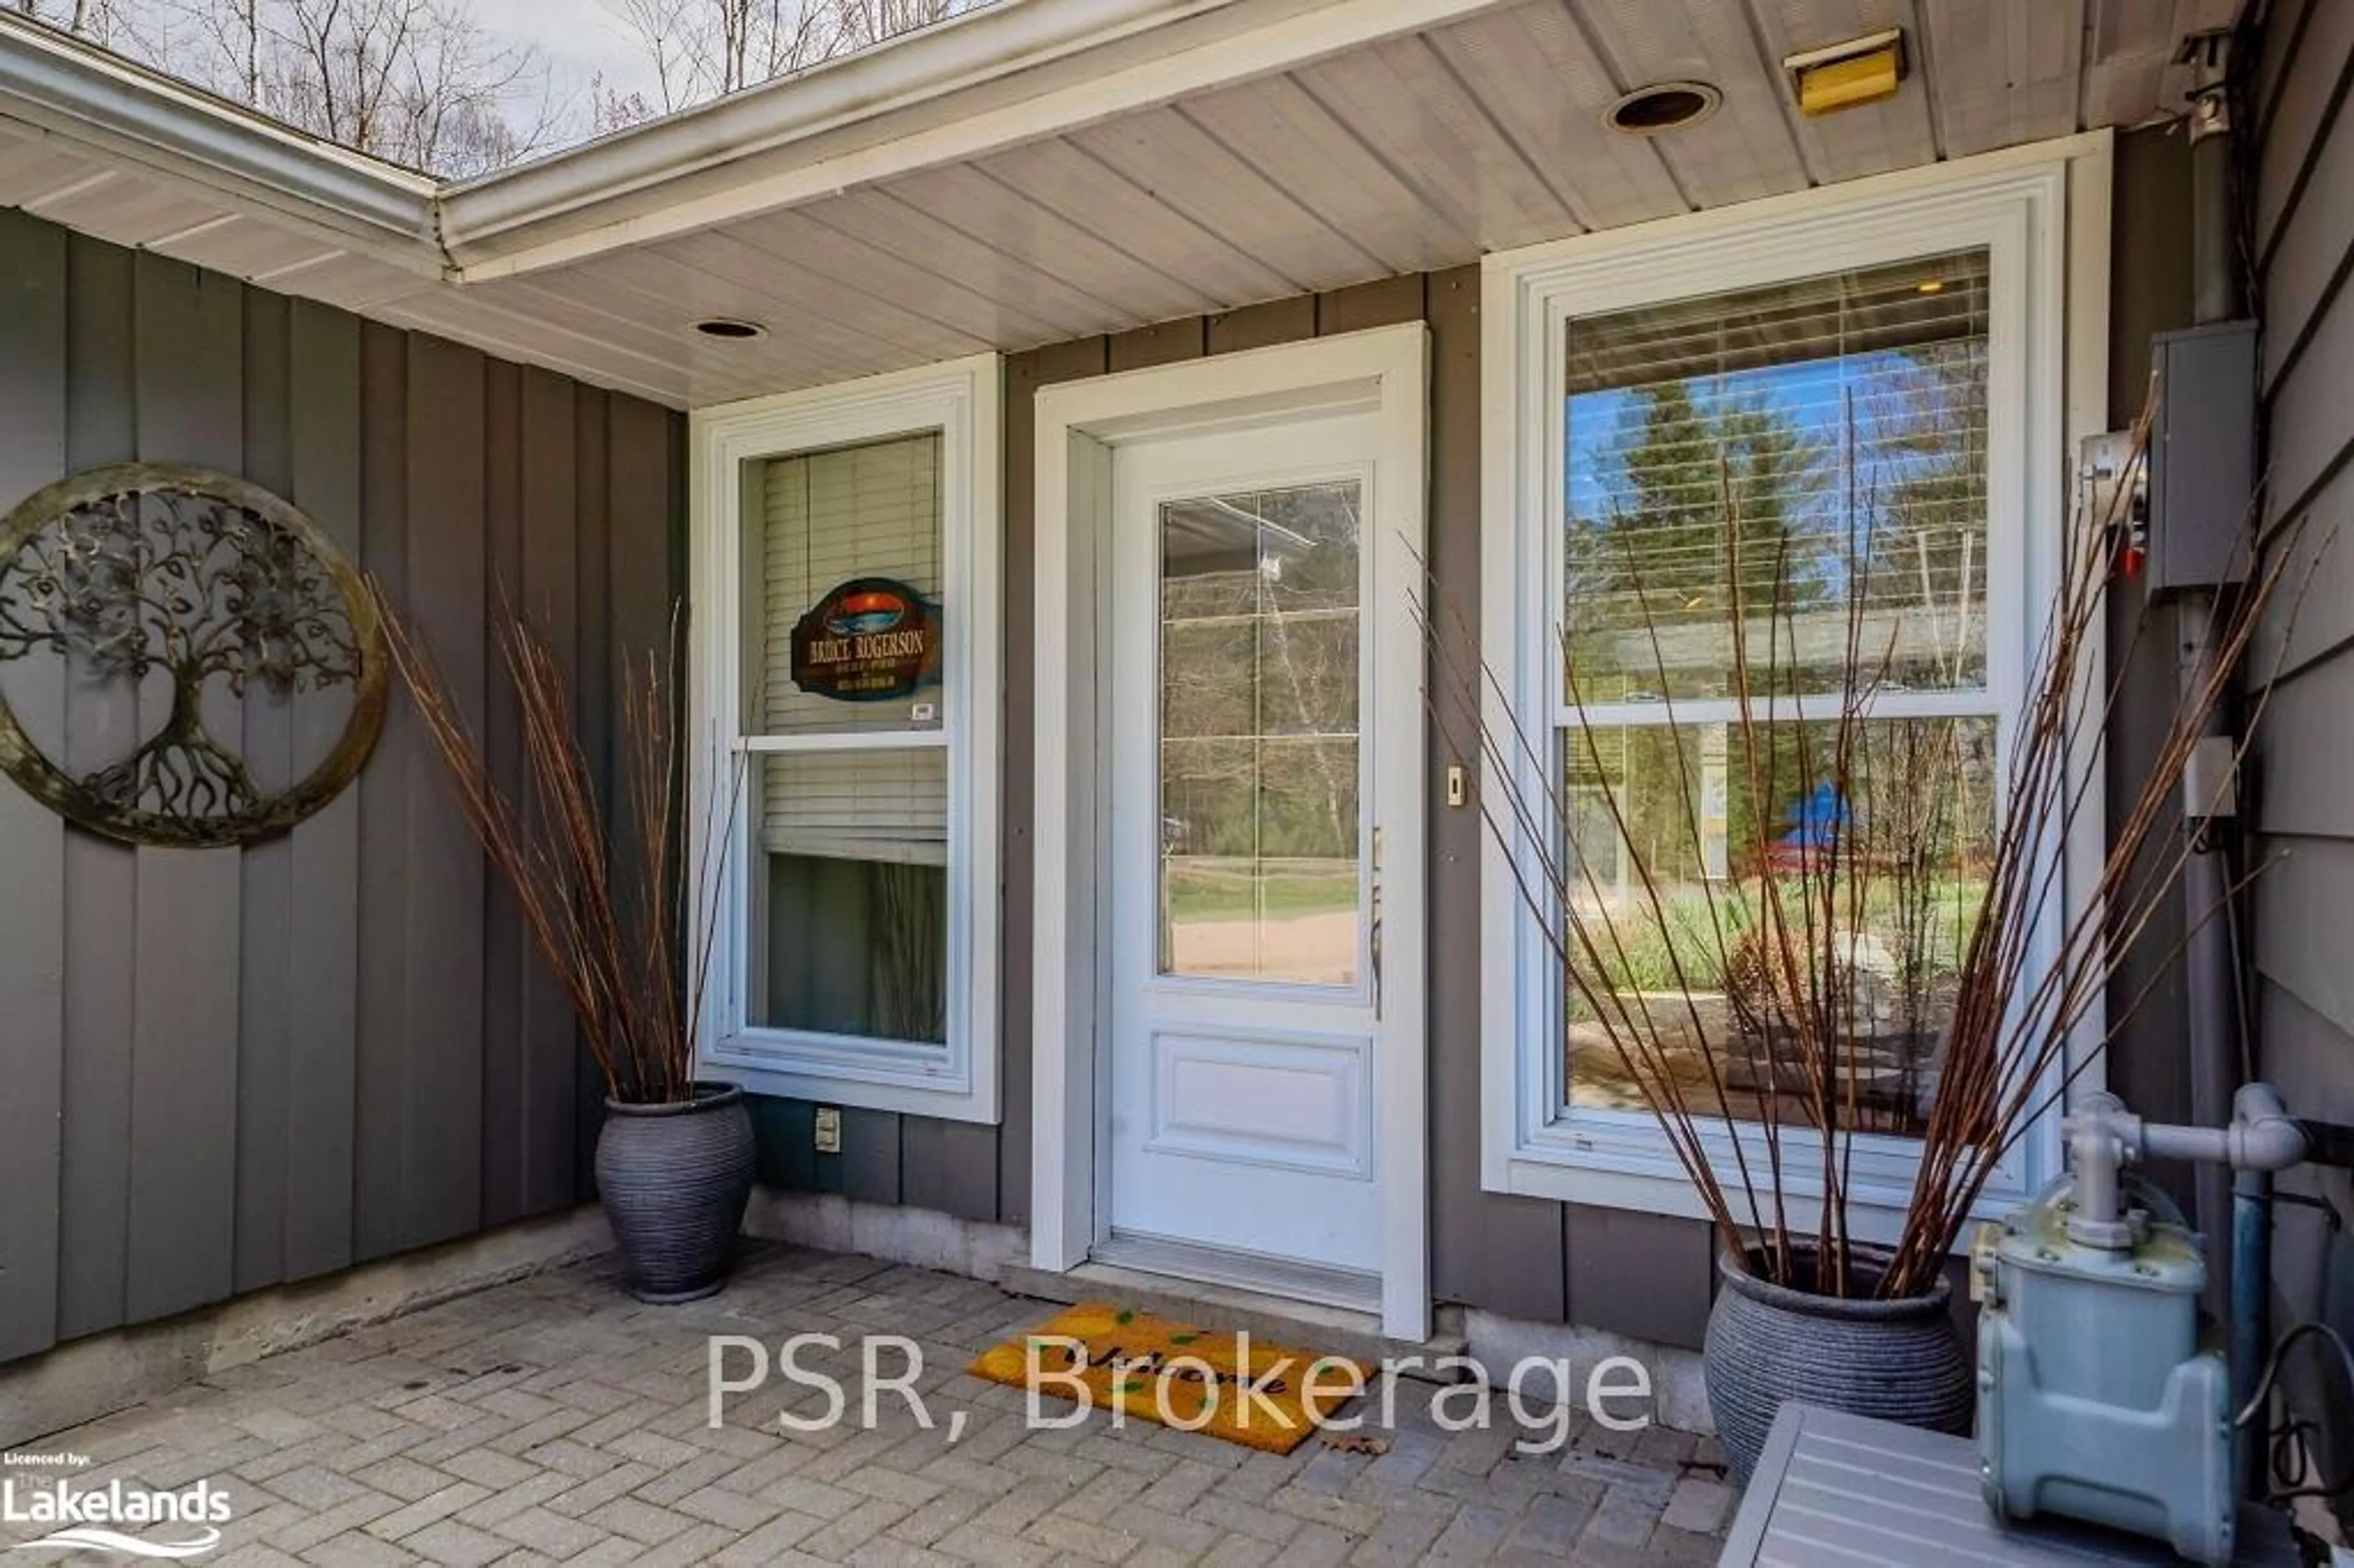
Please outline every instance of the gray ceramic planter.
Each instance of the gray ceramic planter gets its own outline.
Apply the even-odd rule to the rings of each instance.
[[[1943,1279],[1928,1295],[1893,1300],[1832,1298],[1770,1284],[1750,1273],[1745,1260],[1727,1252],[1719,1258],[1720,1282],[1705,1339],[1704,1368],[1709,1403],[1734,1479],[1745,1485],[1781,1404],[1790,1399],[1942,1432],[1967,1433],[1975,1407],[1971,1369],[1949,1315],[1950,1288]]]
[[[649,1303],[666,1304],[701,1299],[718,1291],[729,1271],[754,1179],[756,1156],[752,1124],[740,1090],[733,1086],[697,1085],[695,1100],[671,1105],[630,1105],[610,1100],[596,1153],[596,1172],[602,1202],[630,1273],[632,1293]]]

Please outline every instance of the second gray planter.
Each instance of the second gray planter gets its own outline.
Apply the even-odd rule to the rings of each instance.
[[[1972,1372],[1949,1314],[1950,1288],[1942,1279],[1929,1295],[1890,1300],[1829,1298],[1775,1285],[1751,1273],[1746,1260],[1726,1252],[1719,1261],[1720,1287],[1707,1329],[1702,1361],[1710,1406],[1734,1480],[1745,1485],[1782,1403],[1793,1398],[1833,1409],[1952,1434],[1968,1432],[1975,1407]]]

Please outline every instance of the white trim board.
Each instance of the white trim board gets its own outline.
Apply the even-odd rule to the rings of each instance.
[[[743,711],[745,469],[748,462],[927,430],[940,431],[946,637],[941,730],[869,742],[877,750],[944,745],[949,754],[949,1038],[945,1046],[889,1043],[748,1026],[745,876],[757,843],[748,792],[730,824],[718,895],[694,894],[692,953],[701,951],[707,910],[716,908],[721,927],[712,947],[714,970],[696,1030],[697,1068],[757,1093],[986,1123],[999,1120],[998,1000],[1002,947],[1000,877],[1002,546],[1002,366],[997,355],[984,355],[925,368],[700,410],[690,417],[690,575],[695,615],[690,676],[692,785],[687,800],[691,867],[705,864],[705,802],[726,785],[728,759],[739,750],[756,758],[798,743],[808,750],[843,750],[841,739],[794,743],[738,734]]]
[[[1108,1153],[1099,1133],[1109,1075],[1101,1069],[1102,1031],[1109,1011],[1108,948],[1098,938],[1100,870],[1109,863],[1101,781],[1104,558],[1113,453],[1120,441],[1223,422],[1256,422],[1310,407],[1359,404],[1378,408],[1393,474],[1373,545],[1394,557],[1376,580],[1401,585],[1417,580],[1426,514],[1426,330],[1420,322],[1045,387],[1036,394],[1035,609],[1036,699],[1034,961],[1032,1258],[1035,1267],[1062,1273],[1086,1261],[1096,1240]],[[1421,899],[1398,899],[1384,905],[1384,1018],[1412,1022],[1384,1036],[1373,1086],[1384,1138],[1378,1178],[1384,1245],[1382,1319],[1389,1337],[1419,1342],[1430,1330],[1424,910]],[[1426,804],[1422,725],[1384,726],[1391,749],[1374,759],[1382,777],[1402,781],[1383,806],[1384,856],[1402,864],[1422,864]],[[1368,626],[1397,690],[1421,689],[1420,636],[1381,636]]]
[[[1551,728],[1558,573],[1549,570],[1560,528],[1562,340],[1570,316],[1976,245],[1990,250],[1995,282],[1989,390],[1990,497],[1999,524],[1989,541],[1989,685],[1999,700],[2016,703],[2030,672],[2038,615],[2054,588],[2075,442],[2105,428],[2111,136],[2103,132],[1499,254],[1483,263],[1482,515],[1482,656],[1511,683],[1511,696],[1487,694],[1487,722],[1502,725],[1514,711]],[[1481,1028],[1481,1182],[1484,1190],[1696,1217],[1706,1211],[1648,1113],[1562,1108],[1554,1085],[1556,996],[1502,845],[1482,832],[1482,996],[1504,1012]],[[1851,1210],[1861,1239],[1892,1240],[1910,1189],[1914,1159],[1900,1139],[1859,1138]],[[1985,1202],[1995,1213],[2032,1192],[2060,1164],[2055,1115],[2024,1139],[1989,1187]],[[2072,910],[2095,880],[2105,831],[2096,795],[2062,856]],[[1805,1189],[1806,1153],[1785,1152],[1791,1224],[1810,1226],[1820,1194]],[[2072,1067],[2104,1033],[2097,1009],[2072,1040]],[[2096,747],[2070,760],[2075,777],[2095,777]],[[2078,1079],[2079,1093],[2103,1081],[2097,1060]],[[1731,1141],[1714,1150],[1730,1171]]]

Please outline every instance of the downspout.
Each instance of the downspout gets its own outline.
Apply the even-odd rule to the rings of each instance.
[[[2246,1075],[2237,921],[2228,916],[2227,901],[2234,896],[2232,870],[2232,786],[2212,768],[2194,767],[2186,774],[2184,808],[2191,845],[2182,881],[2189,935],[2185,959],[2191,1120],[2204,1128],[2219,1128],[2232,1118],[2234,1095]],[[2190,122],[2193,322],[2202,325],[2239,319],[2247,308],[2241,270],[2232,109],[2221,53],[2225,41],[2219,39],[2192,95]],[[2227,1213],[2232,1241],[2228,1277],[2230,1357],[2235,1410],[2251,1399],[2268,1352],[2272,1169],[2262,1162],[2232,1167],[2204,1161],[2192,1170],[2199,1228],[2211,1238],[2221,1235]],[[2215,677],[2215,589],[2186,593],[2175,607],[2179,689],[2188,699]],[[2240,1495],[2253,1495],[2260,1478],[2262,1444],[2242,1435],[2234,1459]],[[2211,707],[2208,733],[2224,744],[2201,747],[2211,756],[2221,750],[2227,774],[2234,691]]]

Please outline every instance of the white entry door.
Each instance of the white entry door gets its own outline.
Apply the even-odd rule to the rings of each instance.
[[[1383,906],[1420,897],[1419,867],[1383,863],[1384,807],[1420,801],[1415,778],[1384,778],[1381,765],[1419,767],[1420,705],[1406,583],[1391,579],[1412,553],[1369,525],[1384,476],[1378,415],[1362,408],[1120,444],[1112,459],[1110,700],[1105,724],[1109,883],[1100,906],[1111,958],[1108,1202],[1099,1189],[1098,1258],[1363,1308],[1380,1305],[1383,1254],[1378,1088],[1384,1038],[1421,1022],[1383,1018]]]

